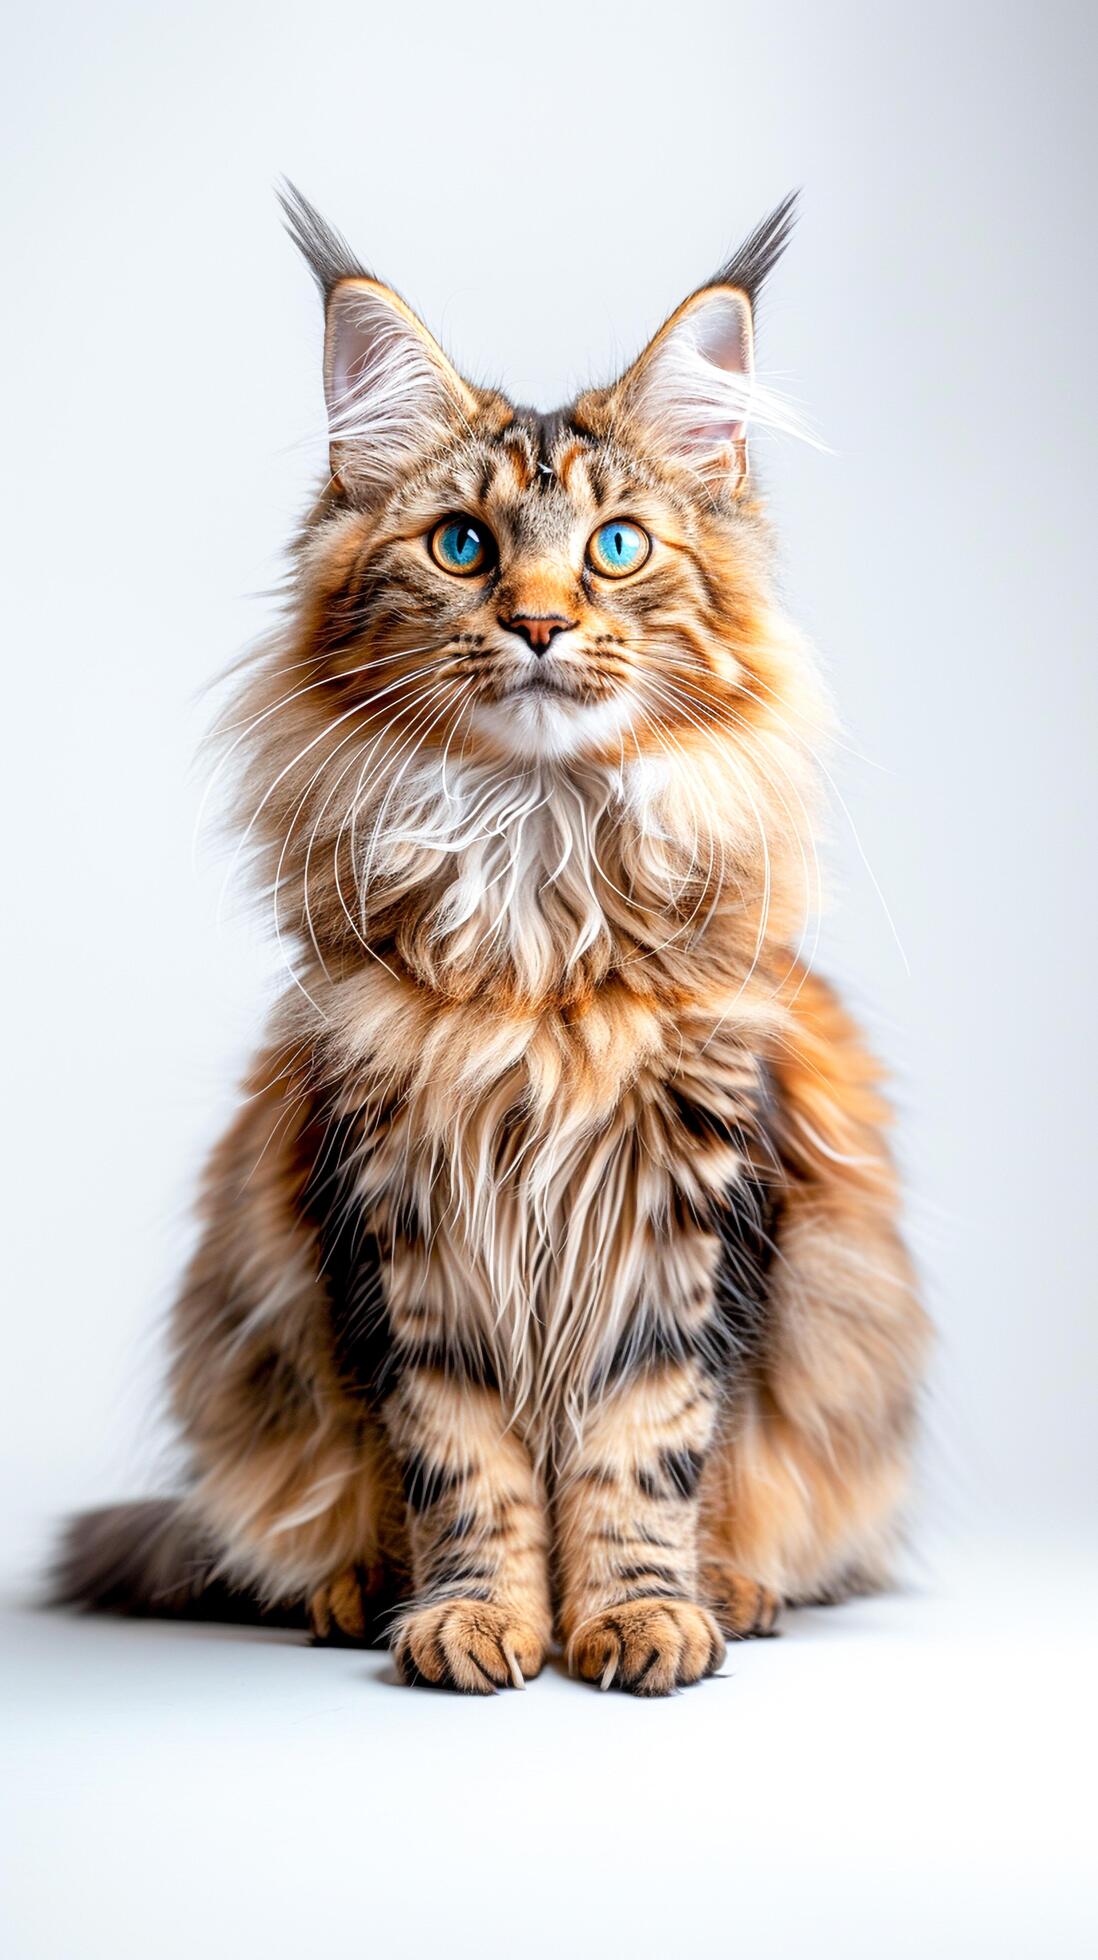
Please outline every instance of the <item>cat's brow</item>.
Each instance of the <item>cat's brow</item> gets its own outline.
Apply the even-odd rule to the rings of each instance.
[[[506,507],[526,506],[540,509],[563,495],[577,505],[604,500],[595,490],[596,450],[590,440],[572,432],[563,432],[547,452],[536,450],[529,429],[511,427],[496,442],[494,459],[487,463],[479,481],[479,501],[483,504],[496,499]]]

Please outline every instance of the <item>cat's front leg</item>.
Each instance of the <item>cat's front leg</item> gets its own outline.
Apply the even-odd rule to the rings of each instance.
[[[720,1666],[726,1650],[718,1626],[698,1595],[698,1485],[716,1425],[715,1388],[698,1361],[652,1363],[613,1384],[587,1417],[580,1440],[563,1469],[556,1497],[557,1545],[561,1585],[560,1623],[570,1667],[586,1679],[658,1696],[697,1681]]]
[[[392,1646],[403,1678],[480,1694],[525,1683],[543,1664],[551,1633],[547,1514],[543,1490],[527,1448],[508,1422],[497,1391],[437,1367],[407,1367],[386,1406],[386,1425],[401,1468],[407,1499],[415,1597],[396,1622]]]

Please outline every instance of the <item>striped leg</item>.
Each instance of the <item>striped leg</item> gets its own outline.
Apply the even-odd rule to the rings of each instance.
[[[584,1678],[650,1695],[666,1694],[713,1671],[723,1661],[724,1644],[714,1618],[699,1600],[697,1539],[699,1479],[716,1425],[716,1391],[699,1360],[687,1359],[654,1364],[618,1384],[589,1417],[582,1440],[562,1475],[556,1503],[561,1589],[561,1626],[570,1666]]]
[[[497,1391],[431,1367],[407,1367],[385,1407],[386,1424],[403,1476],[408,1505],[415,1598],[397,1620],[393,1647],[404,1678],[483,1694],[508,1685],[521,1686],[541,1669],[551,1632],[547,1518],[544,1498],[527,1447],[507,1423]]]

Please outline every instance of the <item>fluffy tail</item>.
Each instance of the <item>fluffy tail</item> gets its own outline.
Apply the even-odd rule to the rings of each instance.
[[[291,1605],[268,1607],[218,1576],[216,1554],[178,1499],[136,1501],[80,1514],[67,1524],[51,1574],[50,1603],[93,1611],[139,1617],[158,1617],[299,1627],[306,1626],[305,1608]]]

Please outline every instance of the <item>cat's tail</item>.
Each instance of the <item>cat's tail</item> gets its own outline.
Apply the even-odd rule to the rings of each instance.
[[[302,1627],[307,1623],[303,1606],[263,1606],[254,1596],[233,1587],[218,1573],[216,1554],[180,1499],[167,1497],[120,1504],[78,1514],[65,1528],[50,1575],[49,1603],[124,1616],[186,1619]]]

